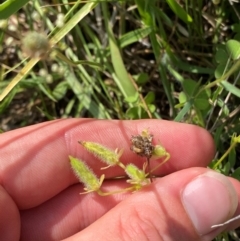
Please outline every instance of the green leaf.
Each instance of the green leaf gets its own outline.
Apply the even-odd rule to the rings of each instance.
[[[235,40],[240,41],[240,32],[238,33],[234,36],[234,38]]]
[[[221,84],[226,90],[230,92],[234,95],[240,98],[240,89],[230,83],[226,81],[222,81]]]
[[[150,90],[144,98],[145,102],[148,104],[150,104],[154,102],[155,98],[155,93],[151,91]]]
[[[179,103],[185,103],[187,101],[187,97],[185,93],[184,92],[180,92],[179,97],[178,96]]]
[[[208,99],[203,97],[202,98],[198,96],[194,101],[194,104],[197,109],[202,110],[206,110],[209,106],[210,105]],[[202,91],[201,95],[203,93]]]
[[[148,108],[151,113],[154,113],[156,110],[156,106],[152,104],[148,104]]]
[[[131,119],[139,119],[139,112],[140,110],[138,109],[142,107],[138,107],[134,106],[136,107],[130,107],[126,112],[127,117]]]
[[[231,163],[227,162],[226,163],[222,169],[223,173],[223,174],[228,176],[229,174],[230,168],[231,170],[230,164]]]
[[[239,33],[240,31],[240,24],[238,23],[234,23],[231,27],[231,28],[233,31],[234,32]]]
[[[147,82],[149,79],[149,75],[146,73],[139,73],[138,75],[134,75],[133,77],[138,85],[142,85],[146,83],[147,83]]]
[[[184,80],[182,84],[183,84],[183,88],[187,98],[189,100],[193,99],[194,103],[194,105],[197,109],[201,110],[205,110],[209,107],[208,94],[206,90],[202,91],[197,95],[197,91],[199,88],[199,83],[196,82],[190,79],[185,79],[187,80]]]
[[[31,0],[8,0],[6,1],[1,4],[0,5],[0,19],[4,19],[8,18],[13,14],[19,10],[21,8],[27,3]]]
[[[191,16],[180,6],[182,5],[179,5],[177,1],[173,0],[166,0],[166,2],[167,2],[169,6],[176,15],[183,21],[188,24],[189,22],[190,24],[193,20]]]
[[[229,57],[228,53],[223,49],[221,48],[217,50],[215,57],[215,59],[217,63],[221,63],[226,64],[227,61]]]
[[[136,103],[138,100],[139,95],[137,91],[134,95],[130,96],[129,96],[125,98],[126,102],[131,103]]]
[[[236,169],[235,170],[231,176],[232,177],[240,181],[240,167],[239,167]]]
[[[198,86],[197,82],[194,81],[190,79],[184,79],[184,81],[182,83],[185,94],[189,97],[192,97],[197,90],[199,86]]]
[[[209,99],[208,101],[209,97],[209,94],[207,90],[204,90],[200,92],[194,99],[194,104],[197,109],[201,110],[205,110],[209,108],[210,106]]]
[[[240,42],[236,40],[232,40],[234,39],[227,41],[226,46],[227,52],[228,52],[230,57],[234,60],[238,59],[240,55]]]
[[[220,63],[215,70],[214,74],[216,79],[218,79],[222,77],[227,71],[230,67],[229,64],[227,68],[227,62],[223,63]]]

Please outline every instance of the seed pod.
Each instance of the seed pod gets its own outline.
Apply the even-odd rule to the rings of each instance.
[[[93,154],[93,155],[101,160],[109,166],[111,166],[120,165],[120,166],[125,168],[121,162],[120,163],[119,159],[123,152],[123,150],[118,151],[118,149],[117,149],[114,151],[113,151],[109,149],[104,146],[97,143],[85,141],[79,141],[80,144],[89,152]]]
[[[131,163],[127,165],[125,169],[126,174],[130,177],[130,180],[127,180],[127,182],[134,185],[135,186],[135,190],[139,190],[140,189],[145,185],[149,184],[150,182],[150,181],[147,177],[148,174],[145,173],[146,163],[144,164],[143,169],[143,170],[140,169],[133,164],[131,164]]]
[[[155,146],[154,147],[153,152],[153,156],[156,157],[160,158],[166,156],[170,154],[166,151],[166,149],[161,145],[157,145]]]
[[[91,169],[81,160],[78,159],[71,156],[69,156],[71,167],[76,176],[79,180],[81,182],[85,185],[84,191],[85,189],[86,193],[90,192],[94,192],[94,191],[98,192],[99,191],[103,181],[104,177],[104,175],[102,175],[100,179],[98,179]]]

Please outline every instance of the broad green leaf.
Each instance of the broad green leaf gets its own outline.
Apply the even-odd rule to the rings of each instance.
[[[126,97],[125,100],[126,102],[131,103],[136,103],[138,100],[139,95],[137,91],[134,95]]]
[[[234,23],[231,27],[231,28],[233,31],[234,32],[239,33],[240,31],[240,24],[238,23]]]
[[[139,119],[139,112],[141,111],[138,109],[142,107],[137,106],[139,107],[134,106],[136,107],[130,107],[126,112],[127,117],[130,119]]]
[[[201,98],[197,97],[194,101],[194,104],[197,109],[202,110],[206,110],[209,106],[210,105],[208,99],[206,98]]]
[[[133,77],[138,85],[142,85],[146,83],[149,79],[149,75],[146,73],[141,73],[137,75],[134,75]]]
[[[230,57],[234,60],[238,59],[240,55],[240,42],[236,40],[230,39],[232,40],[227,41],[226,46],[227,52],[228,52]]]
[[[238,33],[234,36],[234,39],[240,42],[240,32]]]
[[[188,99],[189,100],[193,99],[194,103],[194,105],[197,109],[202,110],[206,110],[209,106],[208,95],[206,90],[204,90],[197,94],[197,90],[199,89],[199,84],[196,82],[190,79],[185,79],[187,80],[184,80],[182,84],[183,84],[184,93],[185,93]]]
[[[207,90],[204,90],[202,91],[195,96],[197,97],[194,97],[194,104],[197,109],[201,110],[205,110],[209,108],[210,107],[209,98],[209,94]]]
[[[148,104],[150,104],[154,102],[155,98],[155,93],[151,91],[150,90],[144,98],[145,102]]]
[[[185,103],[187,100],[186,94],[184,92],[180,92],[178,99],[179,99],[179,103]]]
[[[219,63],[226,64],[227,61],[229,57],[228,54],[224,49],[221,48],[217,50],[215,57],[216,62]]]
[[[182,83],[183,88],[185,93],[188,97],[192,97],[196,92],[198,88],[198,86],[197,82],[194,81],[190,79],[184,79],[184,81]]]
[[[154,113],[156,110],[156,106],[153,104],[148,104],[148,108],[151,113]]]
[[[230,163],[228,162],[226,162],[222,169],[223,174],[228,176],[229,174],[230,168],[231,170]]]
[[[215,70],[214,74],[216,79],[219,79],[220,78],[226,73],[230,66],[229,65],[227,69],[227,62],[224,63],[220,63]]]

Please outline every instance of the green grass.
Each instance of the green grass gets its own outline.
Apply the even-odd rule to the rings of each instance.
[[[162,1],[158,0],[94,1],[77,1],[70,5],[63,0],[61,5],[44,6],[42,0],[30,1],[15,0],[0,5],[0,17],[10,16],[7,22],[0,22],[0,116],[0,130],[5,131],[52,119],[68,117],[89,117],[109,119],[134,119],[149,118],[166,119],[195,124],[207,129],[213,135],[216,145],[217,151],[211,167],[227,175],[240,179],[239,149],[233,136],[240,134],[239,113],[240,94],[239,83],[240,28],[239,19],[240,13],[237,4],[225,1],[215,4],[211,1],[179,1],[181,6],[174,0]],[[49,54],[42,59],[33,57],[26,58],[21,48],[21,41],[30,30],[45,33],[49,42],[50,48]],[[230,233],[225,235],[226,240],[233,239]]]

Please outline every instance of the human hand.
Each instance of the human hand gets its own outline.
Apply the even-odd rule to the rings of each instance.
[[[240,185],[238,181],[205,168],[214,156],[214,145],[211,137],[206,131],[196,126],[158,120],[120,121],[113,121],[86,119],[68,119],[48,122],[8,132],[0,135],[0,228],[0,240],[44,241],[57,240],[73,241],[78,240],[102,240],[106,241],[129,240],[173,241],[178,240],[211,240],[226,228],[236,228],[240,222],[236,221],[226,227],[211,229],[212,225],[223,222],[235,215],[239,215]],[[131,135],[138,134],[147,127],[154,136],[155,144],[160,141],[172,157],[157,171],[157,175],[167,175],[156,179],[150,185],[135,193],[125,193],[104,197],[99,196],[95,193],[79,195],[83,190],[83,186],[78,182],[70,168],[68,156],[72,155],[86,161],[96,174],[101,174],[100,168],[104,165],[87,152],[78,144],[78,140],[94,141],[113,149],[118,148],[124,148],[124,152],[120,160],[125,163],[132,162],[142,167],[144,160],[130,151],[129,144]],[[110,180],[112,178],[123,174],[122,168],[115,167],[104,170],[106,178],[102,187],[103,191],[110,191],[126,187],[126,180]],[[151,165],[157,164],[155,160]]]

